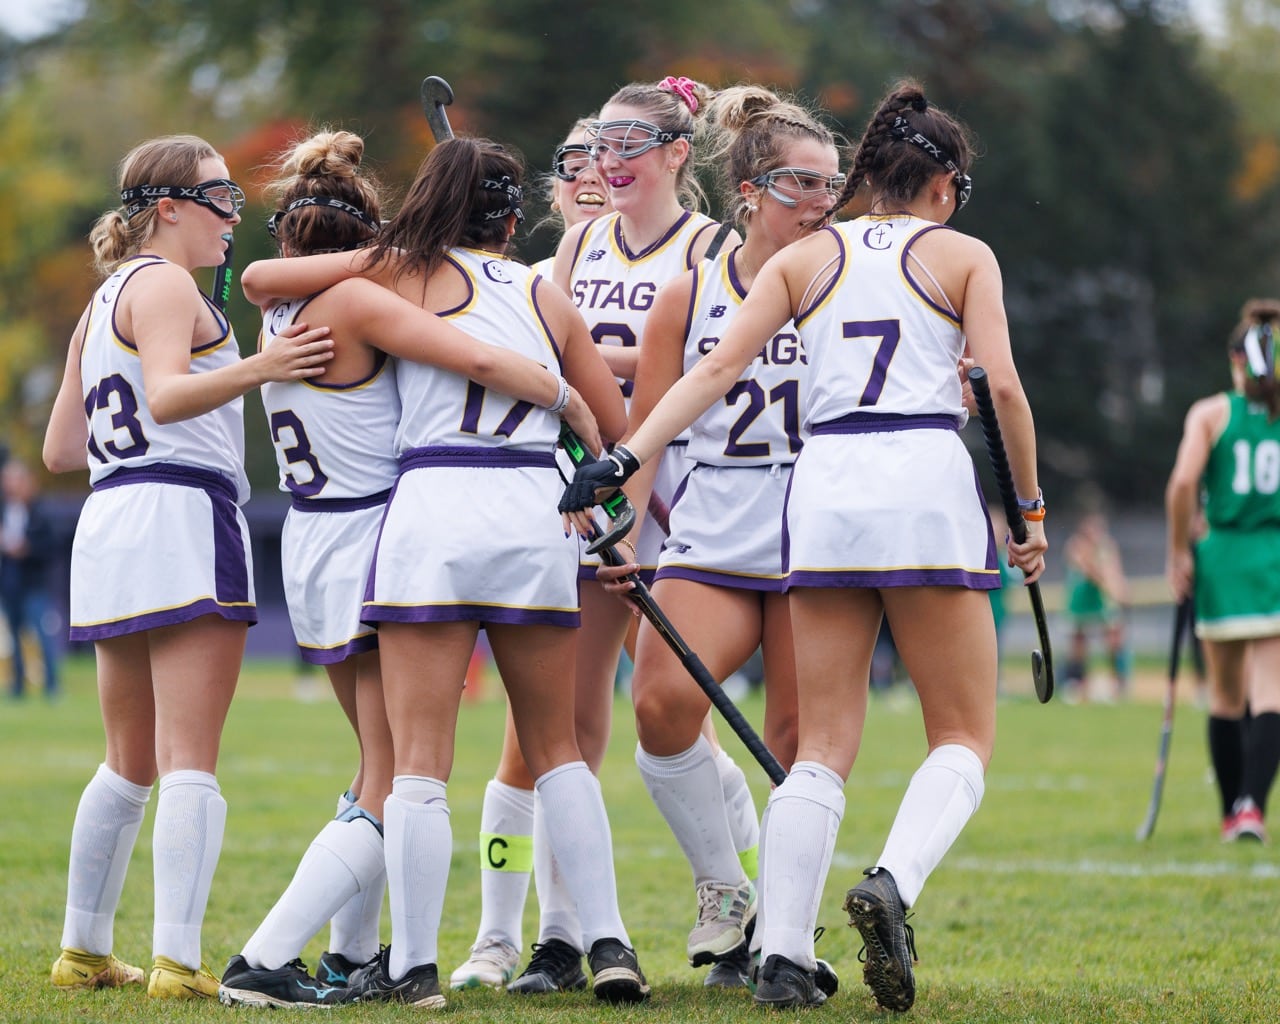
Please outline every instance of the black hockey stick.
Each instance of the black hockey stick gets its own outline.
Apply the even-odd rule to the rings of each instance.
[[[979,412],[988,453],[1003,505],[1010,532],[1016,543],[1023,543],[1026,538],[1026,526],[1020,510],[1007,457],[986,374],[982,368],[975,366],[969,370],[968,376]],[[1032,651],[1032,670],[1036,695],[1041,703],[1047,703],[1053,695],[1054,683],[1051,646],[1046,615],[1038,581],[1027,586],[1030,598],[1040,646]]]
[[[1137,839],[1144,842],[1153,834],[1161,802],[1163,788],[1171,743],[1176,696],[1176,681],[1180,659],[1182,639],[1189,632],[1193,617],[1194,606],[1192,597],[1188,596],[1177,605],[1174,622],[1167,684],[1163,705],[1162,723],[1151,796],[1145,819],[1137,831]]]
[[[427,76],[421,84],[421,98],[423,109],[434,139],[438,143],[454,136],[444,107],[452,104],[454,97],[453,92],[447,81],[437,76]]]
[[[647,587],[637,574],[632,574],[622,578],[635,586],[625,595],[636,602],[642,613],[675,654],[682,664],[776,786],[786,779],[786,772],[732,700],[723,690],[697,655],[688,646],[653,598]],[[607,537],[598,537],[588,546],[588,551],[598,550],[604,563],[613,567],[625,565],[626,561],[607,539],[618,533],[612,529]],[[584,447],[579,446],[576,453],[565,445],[575,466],[588,465],[597,461]],[[608,513],[608,502],[602,504]]]
[[[222,263],[215,269],[211,291],[211,299],[221,312],[226,312],[230,297],[233,272],[233,234],[229,232],[222,236],[227,241],[227,246]]]

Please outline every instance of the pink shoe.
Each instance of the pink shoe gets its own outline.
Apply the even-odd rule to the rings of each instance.
[[[1250,839],[1264,843],[1268,840],[1262,814],[1254,801],[1248,797],[1242,797],[1236,801],[1229,820],[1232,824],[1232,839]],[[1224,823],[1224,840],[1226,836],[1227,827]]]

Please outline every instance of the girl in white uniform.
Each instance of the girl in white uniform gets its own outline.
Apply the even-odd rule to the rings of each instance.
[[[613,211],[568,229],[557,252],[554,281],[571,295],[591,329],[591,334],[629,401],[641,332],[659,286],[702,260],[717,232],[716,222],[695,210],[703,199],[694,174],[694,142],[710,91],[686,78],[669,77],[658,83],[632,83],[610,97],[584,136],[596,171],[605,182]],[[579,745],[588,764],[598,772],[607,748],[617,667],[630,619],[624,606],[610,596],[594,578],[599,559],[584,554],[580,571],[583,628],[578,650],[576,715]],[[539,935],[531,961],[508,989],[523,994],[554,992],[578,983],[583,942],[562,872],[547,856],[539,822],[534,837],[534,870],[540,910]],[[654,487],[656,516],[642,517],[635,541],[647,578],[651,578],[663,540],[664,506],[687,470],[682,440],[665,464]]]
[[[796,653],[800,726],[796,759],[787,778],[770,797],[761,836],[761,931],[763,963],[755,999],[779,1007],[821,1003],[814,975],[813,928],[844,805],[843,789],[862,737],[871,656],[880,619],[887,616],[921,703],[930,754],[912,779],[877,864],[844,903],[866,946],[864,978],[880,1006],[902,1012],[914,1003],[913,941],[904,919],[928,877],[981,801],[995,731],[996,643],[987,589],[998,581],[990,528],[971,462],[956,432],[963,409],[956,365],[963,352],[986,368],[1007,445],[1013,480],[1028,515],[1028,540],[1007,545],[1011,560],[1034,581],[1044,570],[1043,505],[1037,491],[1033,421],[1012,359],[997,262],[983,242],[939,227],[970,196],[969,149],[963,129],[947,115],[930,107],[917,83],[903,82],[882,101],[859,146],[842,203],[866,180],[871,214],[798,242],[770,261],[718,346],[671,389],[629,441],[600,464],[579,472],[562,504],[567,512],[583,507],[601,481],[624,479],[733,384],[768,339],[792,318],[800,330],[812,373],[802,420],[812,433],[795,465],[786,510],[784,552]]]
[[[263,1005],[343,1002],[347,976],[377,953],[384,880],[381,814],[391,788],[392,756],[373,627],[360,621],[364,591],[386,500],[399,471],[395,450],[401,407],[393,356],[430,363],[545,407],[571,396],[574,419],[590,437],[595,427],[580,398],[540,363],[476,340],[370,280],[348,279],[307,298],[272,300],[269,286],[282,285],[307,261],[285,259],[246,268],[247,291],[264,305],[263,348],[273,345],[284,327],[301,316],[331,327],[336,358],[321,380],[265,386],[262,394],[285,488],[294,498],[284,527],[283,558],[287,600],[304,659],[324,665],[361,741],[362,765],[337,817],[317,836],[285,893],[223,975],[222,1001]],[[374,238],[381,222],[376,185],[359,173],[364,141],[348,132],[322,132],[293,149],[271,189],[280,202],[269,225],[285,255],[358,248]],[[321,958],[317,984],[297,959],[304,945],[333,914],[331,948]]]
[[[523,919],[533,861],[533,840],[535,809],[534,779],[521,754],[509,705],[501,754],[496,774],[486,786],[481,813],[479,847],[482,910],[477,935],[467,959],[452,972],[449,982],[454,990],[477,986],[502,987],[512,979],[522,951]],[[579,120],[554,152],[549,192],[553,214],[546,220],[559,222],[565,230],[610,210],[607,191],[585,143],[585,131],[595,116]],[[554,256],[532,266],[535,271],[551,279]]]
[[[198,289],[191,271],[220,264],[245,197],[210,144],[192,136],[170,136],[140,144],[123,161],[120,183],[122,209],[104,214],[90,234],[98,266],[105,277],[74,333],[45,440],[44,460],[54,473],[89,468],[93,490],[82,511],[72,551],[70,639],[94,641],[107,749],[105,761],[82,795],[72,835],[68,895],[61,954],[51,970],[56,987],[101,987],[143,982],[143,972],[113,956],[113,923],[129,859],[157,773],[161,784],[154,826],[155,921],[148,995],[159,998],[212,997],[219,983],[202,963],[200,926],[221,846],[226,809],[215,775],[221,732],[239,673],[247,626],[256,619],[247,528],[239,507],[249,494],[244,472],[241,396],[266,381],[300,379],[321,373],[332,349],[323,329],[286,338],[275,350],[241,360],[228,320]]]
[[[559,488],[553,453],[560,423],[554,415],[442,371],[403,362],[396,369],[403,414],[396,442],[401,466],[379,537],[365,599],[365,620],[378,623],[385,695],[394,740],[395,777],[384,815],[393,940],[389,950],[349,979],[356,999],[443,1005],[437,977],[437,938],[452,847],[446,792],[461,690],[478,631],[485,628],[509,697],[521,748],[536,780],[558,860],[565,865],[590,947],[595,995],[606,1000],[634,1001],[647,997],[648,988],[619,915],[607,819],[598,785],[578,752],[571,719],[575,636],[577,542],[537,509]],[[423,164],[399,215],[385,227],[371,256],[371,273],[404,296],[497,344],[558,368],[582,391],[607,436],[616,436],[624,425],[620,397],[577,312],[566,296],[530,270],[501,256],[521,215],[520,163],[499,147],[482,140],[453,139],[436,146]]]
[[[759,645],[763,649],[768,700],[764,740],[785,767],[794,758],[796,737],[795,668],[782,568],[781,525],[784,494],[803,439],[799,416],[809,368],[795,325],[790,323],[771,337],[727,394],[693,422],[687,453],[694,466],[671,501],[669,540],[660,558],[652,595],[718,682],[740,667]],[[833,136],[806,111],[763,88],[744,86],[717,93],[710,110],[723,163],[725,202],[748,233],[746,242],[663,285],[646,324],[630,421],[637,427],[670,387],[714,349],[740,308],[760,268],[777,250],[825,225],[843,183]],[[701,731],[711,704],[655,629],[640,623],[632,690],[639,739],[636,760],[647,787],[689,860],[698,895],[698,917],[688,941],[688,958],[696,966],[717,961],[706,981],[711,986],[744,987],[750,984],[747,932],[756,913],[756,812],[748,790],[731,805],[720,783],[725,755]],[[633,566],[601,569],[604,580],[635,571]]]

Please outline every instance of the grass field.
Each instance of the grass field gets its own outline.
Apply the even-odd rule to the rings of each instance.
[[[1000,705],[1000,734],[983,807],[928,884],[916,908],[918,999],[907,1019],[922,1022],[1273,1022],[1280,1014],[1280,933],[1272,916],[1280,902],[1280,870],[1272,847],[1221,844],[1203,740],[1204,713],[1187,702],[1179,707],[1163,810],[1154,838],[1142,845],[1133,838],[1149,796],[1160,709],[1149,700],[1110,706],[1049,704],[1013,696]],[[47,983],[61,928],[69,831],[80,791],[102,756],[91,662],[72,661],[64,699],[51,706],[38,699],[0,704],[0,782],[6,799],[0,830],[0,1002],[0,1022],[208,1021],[273,1012],[200,1005],[150,1004],[141,991],[60,994]],[[204,928],[205,957],[217,971],[240,947],[286,884],[302,852],[329,815],[353,768],[354,748],[335,702],[299,703],[292,696],[292,665],[260,662],[246,667],[226,731],[219,780],[230,807],[227,832]],[[525,1000],[487,990],[453,994],[445,1012],[452,1021],[746,1021],[762,1017],[744,994],[706,992],[682,955],[694,907],[689,871],[643,788],[632,762],[634,734],[626,701],[617,704],[614,739],[602,779],[611,818],[624,917],[655,992],[649,1005],[624,1010],[601,1006],[585,994]],[[907,780],[924,755],[917,707],[902,693],[873,701],[863,754],[847,786],[848,805],[820,919],[827,930],[817,949],[840,972],[842,989],[812,1019],[884,1021],[860,979],[859,941],[839,910],[845,891],[877,854]],[[501,733],[501,703],[490,700],[465,705],[450,793],[455,849],[441,938],[442,976],[465,957],[478,920],[478,862],[475,845],[483,786],[492,773]],[[116,953],[144,966],[150,959],[151,868],[149,819],[139,839],[116,927]],[[354,1006],[327,1011],[353,1021],[407,1021],[425,1011],[387,1006]],[[762,805],[768,779],[732,741]],[[536,933],[533,897],[526,914],[526,947]],[[324,934],[303,955],[311,965],[324,946]],[[762,707],[750,698],[742,707],[758,723]]]

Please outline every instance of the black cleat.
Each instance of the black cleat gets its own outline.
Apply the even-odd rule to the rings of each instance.
[[[506,986],[508,992],[523,995],[534,995],[582,989],[587,986],[587,979],[582,969],[582,955],[567,942],[557,939],[550,939],[545,943],[534,943],[532,949],[532,956],[528,965],[520,975]]]
[[[396,1002],[433,1009],[442,1008],[447,1004],[440,989],[436,964],[413,966],[401,980],[391,980],[388,970],[390,947],[384,945],[378,956],[352,973],[347,981],[351,1002]]]
[[[235,955],[228,963],[218,991],[218,1000],[227,1005],[242,1005],[259,1007],[290,1006],[329,1006],[348,1002],[349,994],[347,988],[323,984],[311,976],[300,959],[296,959],[276,969],[256,968],[249,965],[242,955]]]
[[[635,951],[615,938],[603,938],[594,942],[587,957],[593,977],[593,992],[597,999],[611,1003],[634,1003],[646,1000],[650,994],[650,988],[639,966]]]
[[[817,986],[814,973],[806,970],[784,956],[773,954],[766,959],[761,969],[754,997],[756,1003],[765,1007],[775,1009],[787,1009],[823,1005],[827,997]]]
[[[348,959],[341,954],[327,951],[320,956],[315,974],[317,980],[326,985],[334,987],[346,987],[351,974],[363,964]]]
[[[747,942],[745,941],[712,965],[704,981],[704,987],[728,989],[746,988],[751,991],[754,987],[752,976],[752,958]]]
[[[915,985],[912,965],[916,960],[913,928],[906,922],[903,904],[892,876],[888,871],[875,867],[864,872],[868,877],[848,892],[844,906],[849,915],[849,924],[858,929],[863,939],[864,980],[880,1007],[903,1013],[914,1005]]]

